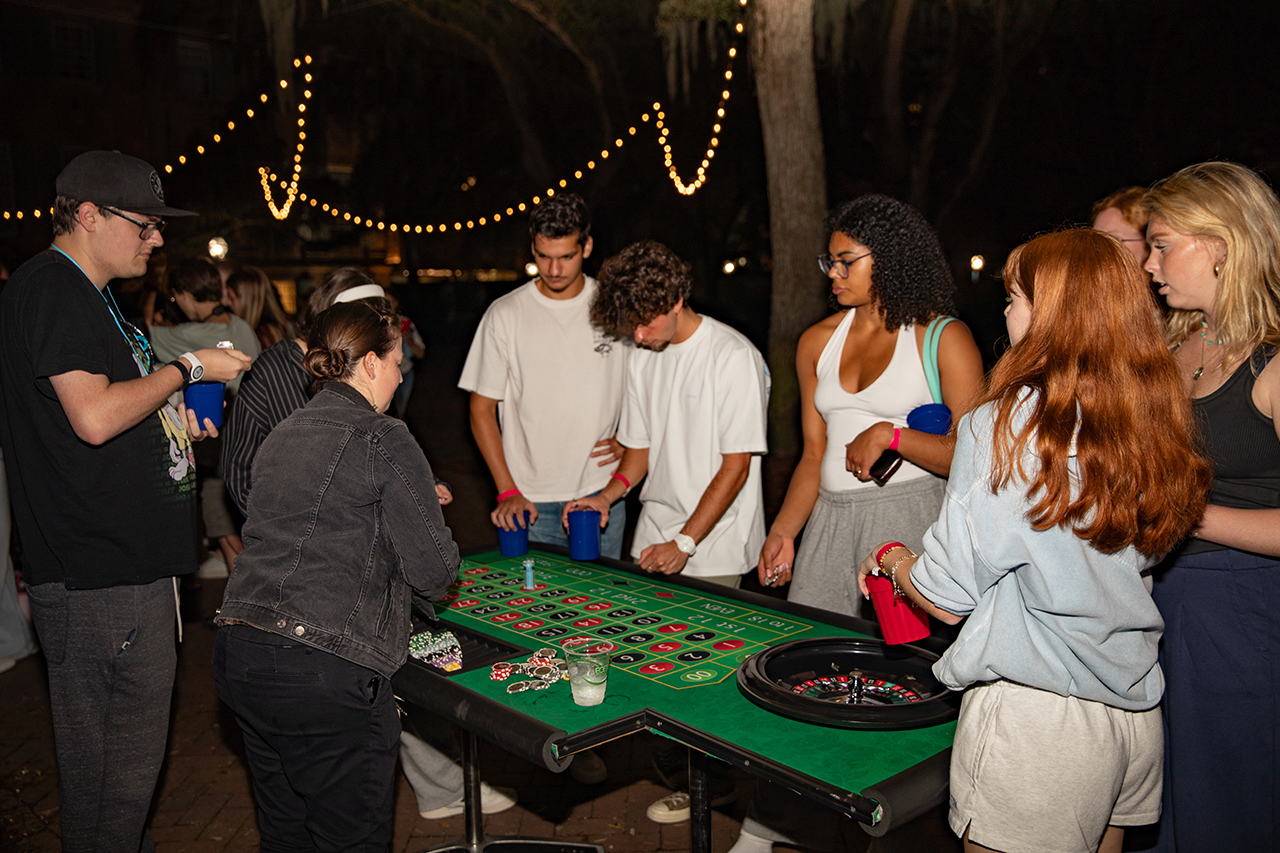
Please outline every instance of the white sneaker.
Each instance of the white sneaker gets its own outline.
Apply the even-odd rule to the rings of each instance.
[[[201,563],[197,572],[196,576],[201,579],[224,579],[229,577],[229,573],[225,562],[221,554],[217,553],[211,552],[209,557]]]
[[[753,834],[743,829],[738,840],[727,853],[771,853],[773,846],[772,841]]]
[[[514,789],[502,787],[493,787],[481,781],[481,802],[483,814],[493,814],[502,812],[514,806],[517,802],[517,794]],[[426,811],[420,811],[420,816],[426,819],[442,819],[458,815],[464,814],[465,808],[464,797],[457,800],[445,806]]]
[[[652,803],[646,810],[646,815],[650,821],[661,824],[671,824],[683,822],[690,819],[691,809],[689,792],[679,791],[668,795]],[[724,794],[711,798],[711,807],[717,807],[727,805],[736,800],[736,791],[730,790]]]
[[[600,784],[606,780],[608,774],[606,765],[595,750],[591,749],[575,754],[569,768],[570,777],[581,784],[590,785]]]

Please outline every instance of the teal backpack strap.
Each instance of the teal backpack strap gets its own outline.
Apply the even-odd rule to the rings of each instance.
[[[927,327],[924,342],[924,369],[927,383],[933,400],[938,404],[943,404],[938,366],[938,347],[942,331],[947,324],[955,320],[955,317],[939,316],[934,318]]]

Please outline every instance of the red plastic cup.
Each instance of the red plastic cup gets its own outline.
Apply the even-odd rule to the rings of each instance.
[[[907,599],[900,599],[895,596],[893,584],[888,577],[872,575],[866,578],[866,583],[886,643],[892,645],[914,642],[930,635],[929,616]]]

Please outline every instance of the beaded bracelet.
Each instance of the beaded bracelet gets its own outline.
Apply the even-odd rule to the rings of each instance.
[[[898,542],[888,542],[875,555],[876,562],[883,573],[884,569],[883,559],[886,554],[895,548],[908,548],[905,544]]]
[[[919,557],[909,547],[902,546],[907,553],[894,562],[886,571],[893,587],[895,600],[906,600],[906,596],[896,580],[896,571],[901,562],[909,558],[914,560]]]
[[[514,488],[500,493],[497,497],[497,502],[501,502],[509,497],[522,494],[519,489]]]

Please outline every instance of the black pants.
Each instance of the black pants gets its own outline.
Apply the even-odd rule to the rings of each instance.
[[[243,734],[257,804],[262,853],[282,851],[387,851],[393,835],[393,796],[400,724],[389,682],[374,671],[284,637],[247,626],[236,625],[219,628],[212,664],[219,697],[234,711]]]

